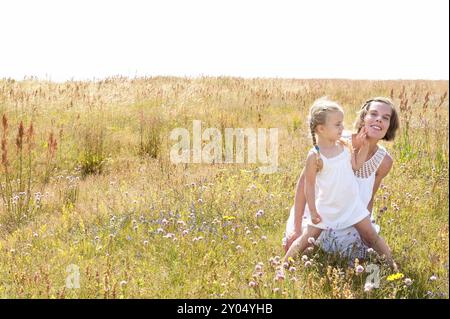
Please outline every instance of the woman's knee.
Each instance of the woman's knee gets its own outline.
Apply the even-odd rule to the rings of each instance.
[[[379,236],[375,231],[371,231],[366,233],[360,234],[360,235],[365,242],[370,246],[371,246],[375,245],[378,241],[380,237]]]

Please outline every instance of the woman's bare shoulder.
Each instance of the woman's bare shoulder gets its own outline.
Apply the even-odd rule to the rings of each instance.
[[[386,153],[376,173],[376,174],[381,176],[383,177],[387,175],[391,169],[394,161],[392,157],[389,153]]]

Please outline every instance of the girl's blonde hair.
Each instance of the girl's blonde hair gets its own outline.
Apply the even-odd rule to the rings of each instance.
[[[308,118],[309,127],[312,139],[313,145],[316,151],[316,161],[317,171],[320,171],[323,167],[323,162],[320,156],[320,150],[316,139],[315,132],[318,125],[322,125],[326,124],[327,116],[329,113],[338,111],[343,113],[342,107],[336,102],[332,101],[325,97],[323,97],[316,100],[311,107]]]

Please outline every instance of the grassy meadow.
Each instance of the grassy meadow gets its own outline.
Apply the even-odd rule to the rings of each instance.
[[[203,78],[182,78],[160,77],[130,79],[115,77],[100,81],[56,83],[33,79],[19,81],[0,79],[0,130],[2,162],[0,168],[0,297],[5,298],[449,298],[449,229],[448,200],[449,120],[448,81],[381,81]],[[276,275],[284,253],[280,242],[295,193],[295,186],[311,143],[306,123],[309,107],[315,99],[325,95],[344,106],[346,129],[351,129],[358,109],[366,99],[376,96],[391,97],[400,111],[401,127],[395,141],[383,143],[394,159],[394,166],[377,193],[374,209],[382,234],[392,249],[402,273],[394,276],[375,255],[359,263],[365,268],[372,262],[381,266],[380,288],[364,291],[367,272],[359,272],[345,260],[325,254],[316,248],[303,261],[299,256],[283,276]],[[273,174],[260,174],[257,164],[172,164],[168,155],[174,142],[169,139],[171,130],[179,126],[192,132],[193,120],[202,120],[202,128],[279,128],[278,171]]]

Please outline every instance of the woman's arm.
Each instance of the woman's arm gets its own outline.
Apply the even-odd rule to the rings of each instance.
[[[391,156],[388,154],[386,154],[377,171],[375,176],[375,180],[372,193],[372,196],[367,208],[370,212],[372,212],[373,206],[373,201],[376,193],[379,188],[380,185],[383,178],[389,173],[391,169],[393,164],[393,160]]]
[[[300,177],[297,183],[295,196],[294,203],[294,232],[287,235],[287,239],[286,244],[284,247],[286,253],[294,241],[301,236],[302,232],[302,224],[305,207],[306,203],[305,190],[305,169],[303,169]]]
[[[294,232],[299,235],[300,235],[302,231],[302,222],[306,203],[305,192],[305,169],[303,169],[300,177],[297,183],[297,184],[294,203],[294,227],[295,225]]]
[[[306,202],[308,206],[311,215],[311,219],[314,223],[314,219],[321,217],[317,211],[315,203],[315,185],[317,170],[316,158],[317,154],[310,152],[306,160],[305,173],[305,192]]]

